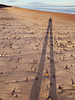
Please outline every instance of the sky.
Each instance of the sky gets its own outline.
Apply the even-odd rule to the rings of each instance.
[[[21,5],[25,6],[24,5],[30,6],[34,5],[37,6],[35,5],[40,6],[44,6],[42,5],[46,6],[50,4],[51,5],[75,5],[75,0],[0,0],[0,4],[5,4],[15,6],[21,6],[19,5],[23,6]]]

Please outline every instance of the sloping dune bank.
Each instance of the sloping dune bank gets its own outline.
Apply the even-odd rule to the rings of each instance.
[[[55,83],[57,98],[57,100],[75,100],[75,89],[72,85],[72,80],[75,81],[75,33],[75,15],[70,14],[56,13],[51,12],[39,11],[14,7],[6,7],[4,8],[0,8],[0,99],[3,100],[31,100],[30,97],[31,92],[35,93],[33,92],[35,91],[31,91],[33,87],[33,83],[35,82],[35,79],[40,80],[37,78],[35,78],[38,71],[40,65],[39,64],[42,55],[46,54],[45,55],[45,57],[44,66],[42,76],[41,85],[39,93],[39,100],[46,100],[49,94],[50,86],[54,84],[50,83],[51,74],[52,76],[50,65],[50,58],[51,60],[50,53],[50,36],[49,34],[48,41],[46,51],[46,53],[42,54],[43,50],[43,46],[45,42],[44,40],[47,31],[49,18],[51,17],[52,18],[52,22],[53,46],[54,62],[55,68],[54,73],[55,71],[55,76],[53,76],[56,80],[56,85]],[[60,93],[59,88],[58,90],[59,85],[64,88],[63,89],[62,93]],[[46,71],[48,71],[49,76],[46,76]],[[41,73],[39,73],[40,77]],[[36,86],[39,87],[39,86],[40,85]],[[36,96],[37,98],[37,93]]]

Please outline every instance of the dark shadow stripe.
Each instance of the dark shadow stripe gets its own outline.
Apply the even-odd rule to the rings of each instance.
[[[52,26],[52,19],[50,17],[49,21],[50,25],[49,23],[50,33],[50,87],[49,96],[50,96],[52,100],[57,100],[56,87],[56,81],[55,68],[54,58],[53,47],[53,39]]]

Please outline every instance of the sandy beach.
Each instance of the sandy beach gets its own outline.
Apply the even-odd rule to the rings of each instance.
[[[13,6],[15,7],[8,7],[0,8],[0,100],[33,100],[34,97],[35,99],[36,100],[49,100],[47,99],[50,93],[53,99],[56,98],[58,100],[75,100],[75,88],[72,83],[72,79],[75,83],[75,15],[70,14],[58,13],[49,12],[32,10],[28,9],[20,8]],[[48,31],[48,25],[50,16],[52,19],[52,23],[50,29],[49,33]],[[59,84],[62,88],[61,93],[59,90]],[[48,71],[48,76],[46,75],[46,71]],[[51,37],[50,35],[50,30],[52,35]],[[51,65],[52,66],[54,67],[52,69]],[[53,91],[51,90],[55,90],[55,92]],[[55,97],[53,98],[53,94]]]

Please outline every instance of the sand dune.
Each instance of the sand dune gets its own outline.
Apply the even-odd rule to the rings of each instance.
[[[39,11],[14,7],[7,7],[3,8],[0,8],[0,100],[33,100],[30,98],[35,92],[36,97],[35,95],[36,100],[38,100],[37,97],[40,100],[47,100],[50,91],[52,96],[54,92],[51,89],[51,85],[54,85],[54,89],[55,87],[56,89],[57,100],[75,100],[75,87],[72,86],[72,78],[74,82],[75,80],[75,15],[70,14],[56,13],[51,12]],[[52,19],[52,28],[51,25],[49,30],[48,29],[48,24],[50,16]],[[64,88],[61,94],[58,88],[60,84],[60,86]],[[49,77],[45,75],[47,70],[48,70]],[[51,38],[50,36],[50,31],[51,29],[52,34]],[[37,90],[39,91],[39,95],[37,95]],[[55,69],[51,69],[53,68],[50,66],[54,66]],[[40,90],[38,90],[39,88],[40,86]],[[49,32],[47,35],[48,30]],[[53,83],[56,82],[56,84]],[[38,89],[36,87],[37,85]],[[68,67],[65,66],[67,65]],[[52,79],[54,78],[55,80]],[[51,83],[50,81],[51,78]]]

